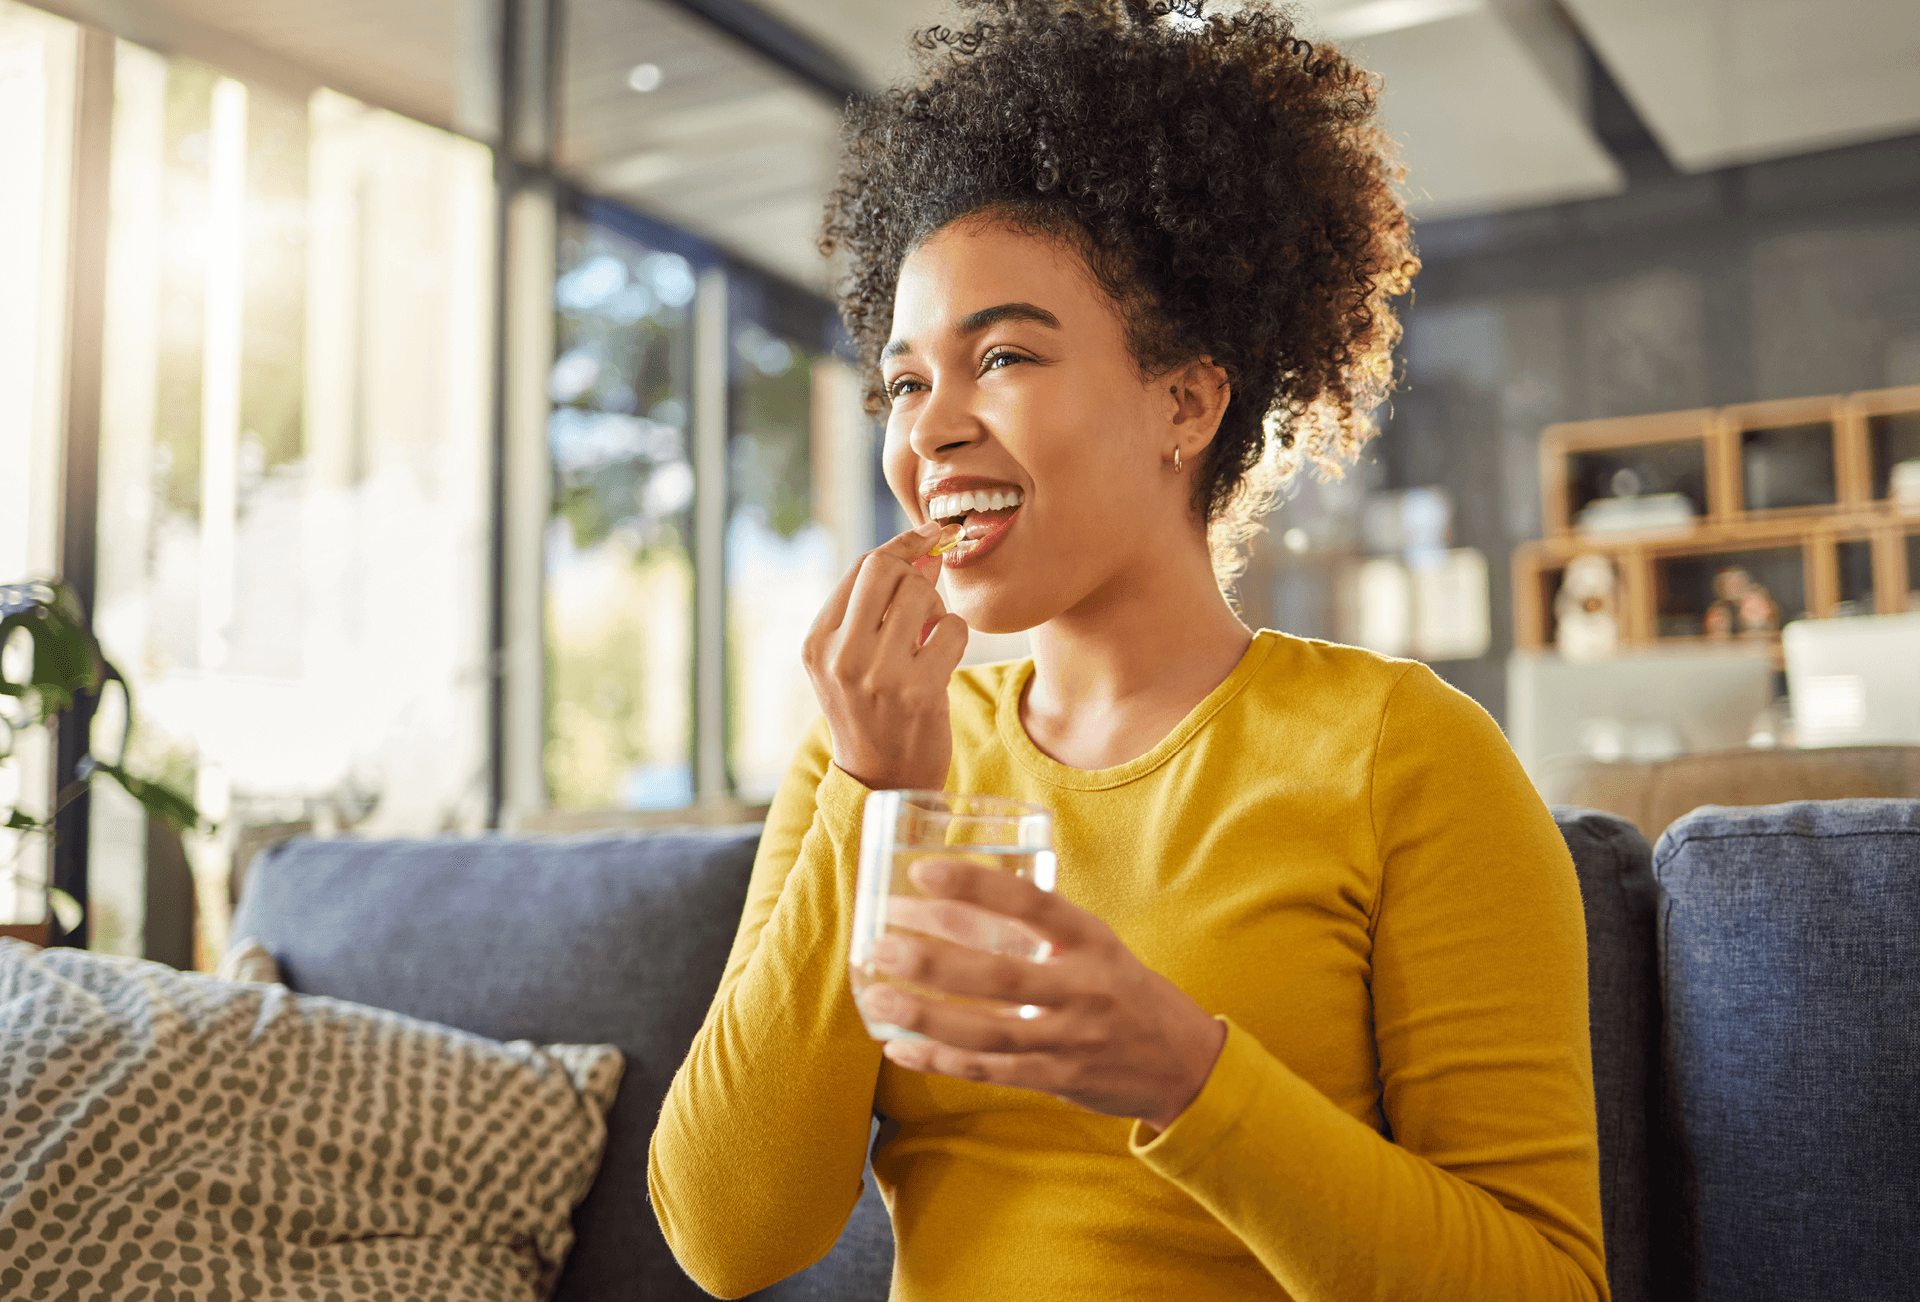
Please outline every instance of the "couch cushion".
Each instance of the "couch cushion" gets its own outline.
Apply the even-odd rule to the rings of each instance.
[[[159,963],[0,941],[0,1295],[12,1298],[151,1297],[459,1297],[538,1302],[549,1294],[573,1237],[569,1213],[592,1181],[622,1063],[609,1047],[507,1045],[373,1008],[173,970]]]
[[[626,1076],[609,1119],[609,1138],[598,1178],[573,1218],[579,1237],[556,1296],[564,1302],[706,1297],[678,1268],[659,1231],[646,1192],[647,1147],[661,1100],[706,1012],[737,925],[759,829],[573,838],[486,838],[413,841],[300,840],[254,862],[233,934],[257,936],[274,952],[291,987],[375,1005],[501,1039],[612,1043],[627,1056]]]
[[[1612,1302],[1645,1302],[1651,1295],[1650,1197],[1647,1120],[1658,1040],[1658,999],[1654,931],[1656,890],[1648,844],[1631,823],[1617,815],[1578,808],[1555,808],[1553,814],[1575,862],[1586,920],[1591,1038],[1601,1170],[1600,1175],[1605,1250]]]
[[[1752,807],[1705,807],[1676,822],[1659,840],[1653,861],[1662,892],[1660,941],[1665,1022],[1663,1054],[1692,1202],[1688,1223],[1694,1279],[1676,1291],[1708,1301],[1911,1296],[1920,1222],[1920,939],[1920,800],[1847,800]]]

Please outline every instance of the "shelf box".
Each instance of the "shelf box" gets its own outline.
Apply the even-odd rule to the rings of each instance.
[[[1854,418],[1864,427],[1865,458],[1863,491],[1869,500],[1878,504],[1891,501],[1894,467],[1902,462],[1920,460],[1920,385],[1906,388],[1854,394],[1850,404]]]
[[[1542,497],[1545,533],[1550,537],[1572,535],[1580,511],[1596,500],[1617,495],[1615,476],[1631,470],[1640,481],[1635,486],[1640,497],[1672,492],[1685,496],[1701,519],[1713,516],[1717,510],[1711,449],[1715,436],[1715,412],[1703,410],[1553,425],[1543,432],[1541,443]]]
[[[1868,538],[1838,540],[1835,545],[1837,578],[1836,606],[1830,613],[1836,615],[1875,614],[1875,582],[1872,541]]]
[[[1622,496],[1616,489],[1629,479],[1635,495],[1642,497],[1673,494],[1683,497],[1691,504],[1695,519],[1708,516],[1708,462],[1705,445],[1700,439],[1568,453],[1567,506],[1575,532],[1581,532],[1581,513],[1595,501]]]
[[[1831,513],[1849,499],[1844,491],[1848,409],[1843,397],[1821,397],[1740,405],[1722,410],[1724,444],[1734,463],[1727,468],[1738,498],[1728,509],[1751,517],[1782,513]]]
[[[1834,429],[1827,423],[1804,424],[1743,430],[1739,433],[1743,508],[1751,512],[1832,507],[1838,504],[1838,487],[1834,461]]]
[[[1716,576],[1734,567],[1744,570],[1754,582],[1766,589],[1776,608],[1775,630],[1792,620],[1807,617],[1808,593],[1805,547],[1795,544],[1701,552],[1668,553],[1654,557],[1655,638],[1708,637],[1707,614],[1719,598]]]

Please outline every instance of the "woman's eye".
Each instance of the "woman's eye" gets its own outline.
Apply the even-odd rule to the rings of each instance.
[[[910,387],[919,382],[903,376],[889,384],[886,391],[889,399],[896,401],[910,391]]]
[[[982,364],[982,370],[1004,369],[999,363],[1006,362],[1021,362],[1028,359],[1018,354],[1007,351],[998,351],[988,354]]]

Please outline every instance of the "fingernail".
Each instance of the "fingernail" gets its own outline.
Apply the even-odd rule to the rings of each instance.
[[[885,986],[876,986],[868,990],[863,997],[863,1003],[870,1013],[884,1017],[897,1012],[901,1006],[901,1000],[897,993]]]
[[[923,886],[937,885],[945,881],[948,875],[947,867],[940,860],[922,860],[915,863],[910,871],[913,878]]]
[[[937,520],[929,520],[913,528],[914,533],[922,536],[931,537],[941,532],[943,527]]]
[[[904,955],[904,946],[894,937],[884,936],[876,943],[874,953],[877,962],[890,966],[898,962]]]

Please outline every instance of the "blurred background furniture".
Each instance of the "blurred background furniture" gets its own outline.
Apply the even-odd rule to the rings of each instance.
[[[1898,1295],[1893,1285],[1867,1286],[1920,1231],[1914,1136],[1920,1133],[1920,1087],[1912,1073],[1920,890],[1920,800],[1846,800],[1696,811],[1665,832],[1656,855],[1629,817],[1588,809],[1555,810],[1578,872],[1588,930],[1591,1023],[1609,1273],[1615,1302]],[[757,828],[578,837],[295,840],[254,860],[236,924],[271,948],[292,988],[368,1003],[498,1038],[616,1043],[628,1059],[599,1178],[574,1217],[579,1239],[556,1296],[565,1302],[706,1297],[679,1269],[659,1232],[645,1193],[647,1143],[660,1102],[708,1007],[743,902]],[[881,1302],[889,1293],[891,1226],[869,1170],[866,1191],[839,1243],[821,1263],[756,1295],[777,1302]],[[1911,784],[1920,758],[1897,747],[1854,752],[1741,754],[1719,792],[1765,793],[1772,783],[1849,786],[1859,773]],[[1644,821],[1709,784],[1689,776],[1708,756],[1661,765],[1636,809]],[[1797,1254],[1772,1277],[1746,1263],[1761,1244],[1758,1260]],[[1848,1180],[1855,1161],[1876,1180]]]
[[[1548,804],[1580,806],[1614,813],[1633,823],[1650,841],[1692,809],[1705,805],[1744,806],[1860,798],[1920,798],[1920,746],[1866,746],[1817,749],[1733,749],[1682,755],[1654,762],[1602,761],[1575,756],[1545,761],[1535,780]]]
[[[1543,649],[1519,649],[1508,658],[1506,734],[1525,768],[1538,784],[1546,766],[1565,756],[1589,755],[1602,760],[1648,760],[1747,745],[1756,719],[1774,700],[1775,670],[1769,648],[1754,644],[1641,647],[1582,663]],[[1566,802],[1613,809],[1613,805],[1573,799]],[[1665,822],[1644,830],[1655,836]]]
[[[1791,700],[1795,742],[1802,746],[1920,743],[1920,608],[1908,613],[1797,622],[1782,630],[1782,645]]]
[[[1777,652],[1780,626],[1799,618],[1907,611],[1920,569],[1920,512],[1896,485],[1896,468],[1920,458],[1920,387],[1903,388],[1552,425],[1539,437],[1544,537],[1513,552],[1514,643],[1519,649],[1549,646],[1557,641],[1554,597],[1571,559],[1582,554],[1604,554],[1619,569],[1621,645],[1633,646],[1739,635],[1741,622],[1715,629],[1716,576],[1734,567],[1764,588],[1773,607],[1770,627],[1756,613],[1750,634]]]

